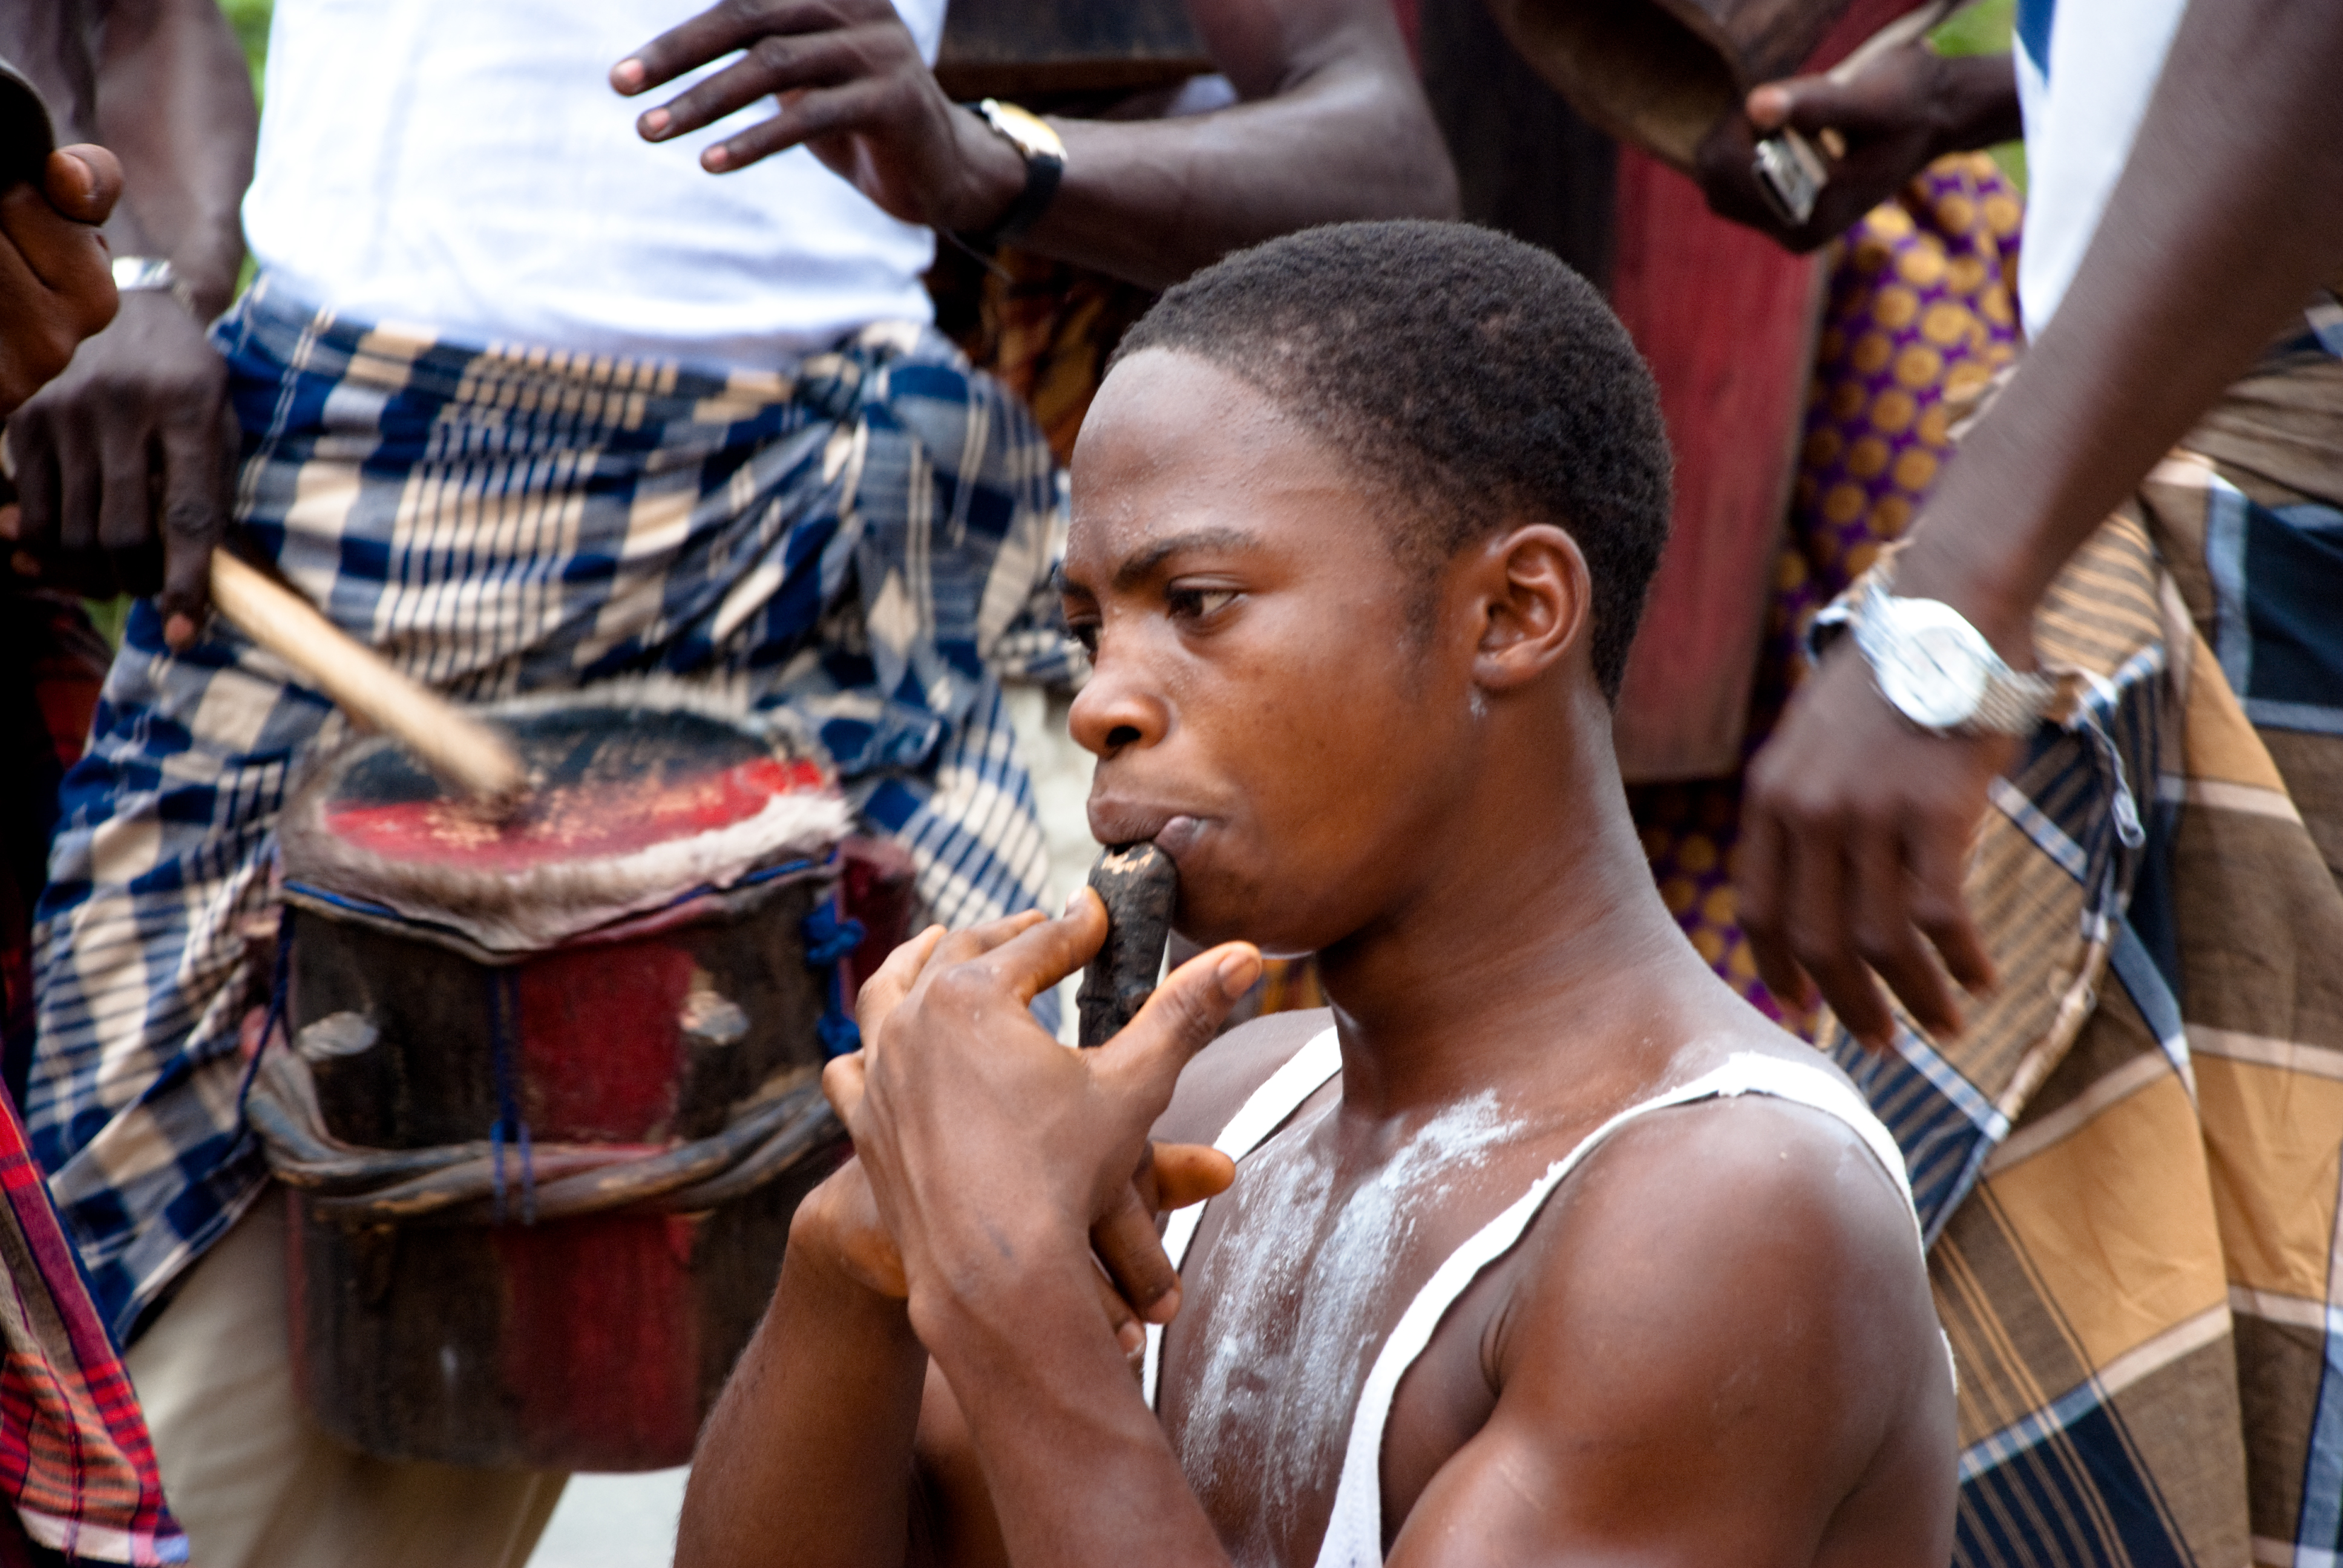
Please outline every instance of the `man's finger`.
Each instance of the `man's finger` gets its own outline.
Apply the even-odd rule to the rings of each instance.
[[[27,415],[14,421],[5,433],[13,467],[19,509],[17,548],[37,557],[55,554],[57,549],[58,472],[45,421]]]
[[[111,554],[127,553],[146,542],[152,531],[152,504],[146,431],[143,423],[123,418],[99,424],[96,433],[102,485],[98,507],[97,531],[98,545]]]
[[[1736,897],[1737,912],[1761,980],[1781,1003],[1801,1011],[1812,1009],[1815,1000],[1808,979],[1792,957],[1783,914],[1785,836],[1777,815],[1756,779],[1753,779],[1744,815]]]
[[[1214,1038],[1230,1010],[1259,978],[1262,964],[1258,950],[1249,943],[1232,941],[1201,953],[1168,976],[1129,1024],[1111,1040],[1092,1051],[1094,1075],[1133,1097],[1149,1125],[1168,1103],[1180,1070]]]
[[[229,500],[227,478],[234,453],[223,421],[216,418],[169,419],[160,436],[165,467],[159,531],[165,552],[164,578],[158,608],[165,618],[166,642],[182,652],[200,631],[207,608],[211,554],[226,529]]]
[[[823,24],[822,8],[809,0],[728,0],[661,34],[615,65],[609,77],[615,90],[628,96],[665,83],[750,45],[761,35],[803,32]]]
[[[103,559],[100,534],[102,457],[95,421],[85,409],[67,407],[50,422],[56,454],[57,539],[62,555]]]
[[[1100,1302],[1119,1347],[1135,1371],[1143,1361],[1146,1340],[1144,1329],[1138,1316],[1121,1293],[1120,1287],[1095,1261],[1091,1271]]]
[[[1846,849],[1843,835],[1834,825],[1810,823],[1801,826],[1787,852],[1786,920],[1791,953],[1851,1034],[1868,1048],[1884,1049],[1892,1036],[1893,1017],[1865,967],[1854,951],[1848,910]]]
[[[901,1003],[947,932],[943,926],[933,924],[890,951],[879,968],[861,986],[856,1002],[857,1022],[866,1045],[874,1040],[887,1016]]]
[[[1228,1190],[1235,1179],[1236,1164],[1229,1155],[1212,1146],[1188,1143],[1159,1143],[1152,1145],[1152,1168],[1155,1205],[1159,1212],[1166,1212],[1208,1201]]]
[[[1906,846],[1913,875],[1912,904],[1914,922],[1936,948],[1954,980],[1973,997],[1989,995],[1998,982],[1993,960],[1968,911],[1964,889],[1970,834],[1922,826],[1912,832]]]
[[[1880,82],[1862,79],[1840,84],[1820,75],[1785,79],[1752,89],[1745,102],[1745,112],[1760,132],[1770,133],[1786,126],[1811,136],[1828,128],[1862,135],[1906,128],[1926,110]]]
[[[1181,1282],[1162,1246],[1154,1214],[1133,1187],[1126,1185],[1113,1211],[1092,1226],[1090,1236],[1093,1250],[1122,1296],[1143,1321],[1168,1323],[1177,1312]]]
[[[769,35],[756,40],[740,61],[698,83],[666,104],[645,112],[639,119],[639,132],[648,140],[659,141],[708,126],[771,95],[806,88],[835,85],[853,78],[860,56],[851,38],[840,33],[799,36]]]
[[[1094,892],[1086,888],[1078,890],[1065,915],[1056,920],[1037,921],[984,956],[983,966],[1010,989],[1022,1005],[1030,1006],[1033,1000],[1089,961],[1104,941],[1108,925],[1104,909]]]
[[[866,1089],[866,1064],[862,1051],[855,1051],[833,1058],[823,1068],[821,1081],[824,1095],[840,1121],[851,1132],[854,1117],[860,1106]]]
[[[838,86],[807,91],[787,99],[777,115],[701,152],[701,166],[713,174],[737,170],[796,146],[873,124],[888,106],[895,88],[889,82],[865,79]]]
[[[1848,848],[1852,878],[1848,892],[1854,947],[1862,959],[1903,1002],[1919,1026],[1933,1035],[1951,1035],[1961,1029],[1961,1012],[1914,921],[1908,894],[1910,880],[1902,852],[1903,838],[1892,826],[1879,825],[1855,834]]]
[[[110,216],[124,186],[124,176],[118,158],[106,147],[90,144],[76,144],[52,151],[45,170],[44,189],[48,202],[62,215],[82,225],[102,225]]]

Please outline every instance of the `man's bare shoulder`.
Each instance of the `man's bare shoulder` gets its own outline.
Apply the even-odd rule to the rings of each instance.
[[[1154,1135],[1161,1141],[1212,1143],[1254,1091],[1311,1040],[1332,1026],[1331,1009],[1317,1009],[1266,1015],[1233,1029],[1197,1055],[1182,1071],[1171,1103],[1154,1128]]]
[[[1747,1092],[1654,1111],[1624,1127],[1571,1175],[1534,1230],[1520,1280],[1486,1349],[1502,1388],[1497,1409],[1453,1483],[1477,1493],[1472,1474],[1541,1473],[1577,1532],[1616,1540],[1695,1531],[1718,1542],[1817,1536],[1862,1518],[1863,1557],[1878,1562],[1928,1562],[1949,1530],[1954,1467],[1952,1379],[1909,1207],[1866,1141],[1842,1119],[1790,1100]],[[1900,1489],[1906,1513],[1845,1511],[1851,1498]],[[1702,1495],[1704,1508],[1654,1523],[1653,1499]]]

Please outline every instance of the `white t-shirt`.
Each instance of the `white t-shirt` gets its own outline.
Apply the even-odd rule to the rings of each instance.
[[[2073,280],[2131,150],[2187,0],[2018,0],[2014,55],[2025,130],[2028,194],[2017,288],[2022,317],[2028,337],[2038,337]]]
[[[705,8],[699,0],[276,0],[256,170],[242,212],[256,261],[299,298],[361,320],[410,322],[468,338],[769,369],[875,320],[930,318],[920,276],[933,258],[930,231],[892,219],[800,146],[733,175],[709,175],[695,161],[701,148],[772,113],[769,98],[703,131],[655,146],[638,137],[635,118],[683,84],[624,99],[608,86],[608,69],[633,49]],[[930,62],[940,40],[946,0],[895,0]]]

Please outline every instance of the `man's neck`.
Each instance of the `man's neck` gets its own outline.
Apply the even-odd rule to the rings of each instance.
[[[1566,1059],[1577,1073],[1590,1046],[1632,1041],[1657,1062],[1678,1042],[1677,1016],[1715,1001],[1715,983],[1657,896],[1607,745],[1511,749],[1539,761],[1476,795],[1470,813],[1483,819],[1454,833],[1440,870],[1399,909],[1318,955],[1323,981],[1342,1034],[1346,1105],[1376,1117],[1399,1114],[1487,1086],[1551,1073]]]

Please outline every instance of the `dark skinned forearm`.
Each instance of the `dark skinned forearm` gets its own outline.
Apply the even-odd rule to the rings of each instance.
[[[238,208],[253,171],[257,116],[246,57],[214,0],[114,0],[107,14],[99,77],[97,136],[122,158],[126,193],[106,231],[116,254],[165,256],[172,259],[201,317],[217,314],[232,297],[244,254]]]
[[[1940,128],[1935,148],[1936,155],[1986,148],[2021,138],[2024,130],[2012,55],[2003,55],[1942,58],[1938,72],[1938,92],[1933,106]]]
[[[1386,5],[1365,8],[1306,0],[1275,14],[1229,0],[1195,0],[1191,9],[1211,51],[1244,101],[1224,111],[1182,120],[1132,123],[1057,121],[1070,155],[1064,184],[1043,219],[1021,244],[1153,286],[1166,286],[1235,249],[1312,224],[1355,218],[1456,216],[1455,177]]]
[[[2030,613],[2064,562],[2246,367],[2313,288],[2343,260],[2343,6],[2258,0],[2196,0],[2184,17],[2126,170],[2067,295],[2018,374],[1964,446],[1896,568],[1898,592],[1946,599],[1966,613],[2007,655],[2027,654]]]
[[[1013,1227],[1001,1223],[966,1226],[951,1257],[912,1290],[911,1318],[964,1412],[1010,1560],[1022,1568],[1091,1568],[1111,1563],[1129,1568],[1226,1568],[1228,1560],[1102,1321],[1086,1281],[1092,1265],[1081,1238],[1038,1221]]]
[[[747,1568],[787,1563],[792,1568],[894,1568],[905,1562],[912,1498],[914,1439],[927,1362],[900,1302],[877,1296],[814,1260],[813,1250],[792,1244],[771,1306],[699,1436],[681,1519],[676,1557],[677,1568]]]

